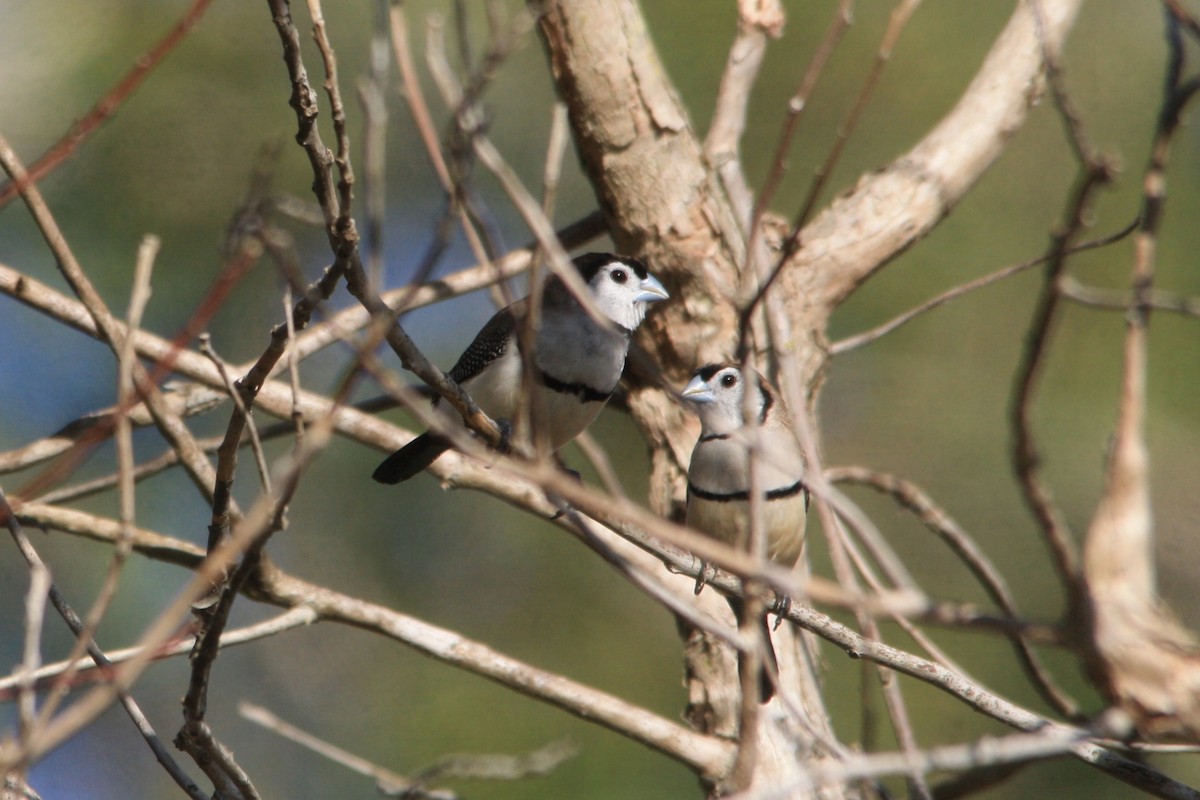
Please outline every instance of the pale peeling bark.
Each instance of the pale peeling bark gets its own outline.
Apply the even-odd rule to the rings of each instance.
[[[737,286],[746,244],[736,216],[650,40],[640,8],[634,0],[550,0],[539,22],[559,92],[568,107],[579,156],[590,178],[618,250],[646,258],[673,296],[639,331],[637,339],[671,386],[680,387],[695,366],[734,354],[737,316],[730,291]],[[868,176],[809,224],[771,299],[786,308],[790,341],[774,343],[816,402],[817,382],[827,358],[823,345],[828,316],[862,281],[933,229],[1003,150],[1041,91],[1042,44],[1059,49],[1079,7],[1079,0],[1044,0],[1039,27],[1028,3],[1021,3],[957,106],[918,144],[887,167]],[[651,503],[657,512],[677,518],[683,499],[683,475],[697,428],[662,390],[642,385],[632,390],[629,404],[652,449]],[[732,736],[737,726],[736,669],[728,650],[693,635],[686,646],[692,722],[704,730]],[[809,732],[796,730],[769,707],[759,718],[757,771],[716,782],[714,790],[789,785],[806,760],[826,755]],[[820,728],[828,726],[811,685],[802,693]],[[787,648],[793,657],[784,657],[785,680],[800,680],[795,648]]]
[[[1088,669],[1109,701],[1128,716],[1128,721],[1146,738],[1200,740],[1200,645],[1194,633],[1179,623],[1158,595],[1154,561],[1154,529],[1149,480],[1150,459],[1145,438],[1148,308],[1143,305],[1130,310],[1124,349],[1123,377],[1117,424],[1106,473],[1106,486],[1086,535],[1083,564],[1089,614]],[[1151,166],[1145,178],[1146,209],[1136,243],[1132,285],[1144,304],[1153,282],[1158,221],[1165,196],[1163,176],[1171,131],[1160,131]]]

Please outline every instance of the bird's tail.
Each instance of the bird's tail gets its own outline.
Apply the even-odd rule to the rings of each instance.
[[[766,703],[774,697],[776,689],[773,676],[778,676],[778,661],[771,638],[770,629],[765,614],[760,619],[761,627],[760,634],[765,646],[765,657],[760,665],[759,674],[759,703]]]
[[[774,697],[776,691],[773,676],[778,676],[778,663],[771,637],[771,633],[766,614],[762,614],[758,621],[760,628],[760,635],[765,647],[765,652],[761,654],[758,675],[759,703],[766,703]],[[740,598],[727,597],[728,602],[734,613],[740,626],[746,609]],[[739,651],[738,656],[739,674],[743,671],[748,660],[747,654]]]
[[[405,481],[424,470],[446,450],[450,447],[449,439],[426,432],[389,456],[377,467],[372,476],[375,481],[386,484],[395,484]]]

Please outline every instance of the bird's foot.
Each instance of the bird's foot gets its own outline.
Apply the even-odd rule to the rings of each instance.
[[[791,597],[787,595],[779,595],[770,612],[776,613],[776,619],[774,624],[772,630],[777,630],[780,626],[783,620],[788,614],[792,605]]]
[[[506,454],[511,452],[513,428],[512,423],[506,419],[497,419],[495,421],[500,433],[500,439],[495,448],[499,453]]]
[[[547,497],[559,509],[550,520],[556,520],[568,512],[574,510],[574,508],[569,501],[559,495],[547,492]],[[579,484],[583,483],[582,477],[578,471],[568,468],[558,453],[554,453],[552,457],[556,466],[566,475]]]
[[[578,483],[583,484],[581,474],[577,471],[568,467],[566,463],[558,452],[554,452],[552,457],[557,467],[565,474],[573,479]]]
[[[698,596],[709,581],[710,570],[715,576],[715,569],[705,559],[700,559],[700,567],[696,579],[694,594]]]

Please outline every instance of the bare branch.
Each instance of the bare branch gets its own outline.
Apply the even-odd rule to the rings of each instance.
[[[740,144],[745,127],[749,102],[769,40],[781,36],[785,18],[784,10],[778,0],[738,0],[738,32],[729,52],[718,91],[713,119],[704,146],[705,157],[721,177],[723,185],[740,217],[745,234],[749,239],[752,225],[753,194],[746,179],[740,159]]]
[[[1136,236],[1131,281],[1134,303],[1128,310],[1118,417],[1105,475],[1105,486],[1087,533],[1084,560],[1090,628],[1088,666],[1109,700],[1120,708],[1145,737],[1200,737],[1200,641],[1165,609],[1157,594],[1149,474],[1150,458],[1145,436],[1148,331],[1159,231],[1166,200],[1166,167],[1182,110],[1200,91],[1200,78],[1182,81],[1182,35],[1175,17],[1168,16],[1168,39],[1173,55],[1168,64],[1165,90],[1149,163],[1143,176],[1142,223]]]
[[[758,234],[763,215],[769,207],[786,172],[788,154],[818,80],[851,23],[852,13],[852,0],[839,0],[838,7],[808,65],[795,92],[789,100],[786,115],[767,178],[756,199],[752,223],[750,227],[752,234]]]
[[[0,164],[19,186],[21,194],[56,259],[59,269],[80,299],[104,342],[118,354],[125,334],[122,327],[114,318],[75,257],[37,187],[27,182],[27,173],[7,141],[0,135]],[[160,430],[177,451],[193,482],[206,497],[211,497],[215,474],[182,421],[164,403],[158,388],[150,379],[140,364],[134,364],[134,374],[139,392],[150,410]]]
[[[844,784],[850,781],[916,772],[923,775],[939,771],[958,771],[1033,761],[1061,756],[1070,752],[1071,748],[1086,738],[1081,731],[1052,730],[1047,732],[1016,734],[1004,737],[988,737],[966,744],[929,748],[917,753],[908,752],[859,754],[815,765],[808,779],[801,784],[732,796],[731,800],[765,800],[795,796],[795,792],[813,792],[823,786]]]
[[[868,344],[890,333],[920,315],[969,293],[1045,263],[1049,256],[1044,254],[1036,258],[1003,268],[987,275],[952,288],[868,331],[831,343],[829,350],[833,356]],[[1138,228],[1139,220],[1135,220],[1129,225],[1113,234],[1073,246],[1067,252],[1073,254],[1096,248],[1103,247],[1121,240]],[[1064,295],[1069,296],[1065,284],[1073,279],[1065,274],[1059,281]]]
[[[1139,301],[1130,293],[1117,290],[1108,290],[1086,285],[1070,275],[1063,275],[1059,285],[1062,296],[1084,306],[1100,309],[1127,312]],[[1146,308],[1155,311],[1181,314],[1190,317],[1200,317],[1200,297],[1183,296],[1151,288],[1149,296],[1143,303]]]
[[[900,503],[917,515],[925,526],[939,536],[968,567],[996,604],[1012,618],[1020,618],[1021,614],[1004,578],[978,546],[962,528],[918,487],[908,481],[861,468],[846,467],[830,469],[825,473],[832,482],[844,481],[862,484],[890,494]],[[1018,631],[1008,631],[1022,666],[1044,699],[1064,717],[1075,720],[1079,714],[1079,705],[1057,685],[1024,636]]]
[[[314,611],[306,606],[297,606],[272,618],[259,623],[225,631],[220,638],[220,646],[224,648],[251,642],[277,635],[297,627],[310,625],[318,619]],[[107,651],[108,667],[99,667],[90,659],[86,658],[75,661],[61,661],[42,666],[33,673],[32,678],[40,684],[73,671],[76,675],[74,682],[105,679],[111,674],[111,666],[120,664],[142,655],[142,648],[133,647]],[[190,635],[168,643],[152,656],[158,659],[187,655],[195,646],[195,637]],[[25,677],[19,673],[0,680],[0,699],[6,698]],[[176,547],[185,544],[175,539]]]
[[[63,719],[69,716],[77,717],[73,708],[54,720],[47,720],[44,709],[36,725],[26,729],[18,743],[0,741],[0,774],[7,776],[15,767],[31,764],[61,739],[55,739],[51,732],[55,728],[63,728]],[[115,688],[115,694],[156,758],[176,783],[194,800],[203,800],[207,798],[178,765],[133,698],[126,691],[127,687]],[[4,494],[0,491],[0,517],[16,542],[19,550],[32,570],[48,573],[42,560],[23,531]],[[84,624],[52,582],[48,588],[49,599],[75,635],[80,638],[84,632]],[[98,666],[107,667],[112,665],[89,635],[86,640],[88,653]],[[66,724],[67,732],[75,730],[76,720],[68,720]],[[121,532],[115,539],[120,540]]]
[[[74,663],[93,643],[93,637],[117,590],[120,576],[131,549],[135,528],[134,460],[131,429],[125,414],[117,412],[115,422],[115,435],[117,447],[117,480],[120,508],[120,532],[101,589],[86,616],[82,629],[76,632],[76,639],[67,660]],[[130,331],[137,331],[150,296],[150,275],[161,244],[157,237],[147,236],[142,241],[135,266],[135,276],[126,320]],[[124,337],[118,356],[118,409],[131,408],[134,403],[133,373],[136,357],[131,335]],[[50,719],[65,698],[73,677],[69,670],[55,686],[42,710],[42,721]]]
[[[760,288],[760,294],[765,293],[785,266],[788,260],[802,245],[802,233],[832,172],[870,99],[877,84],[907,23],[920,5],[921,0],[900,0],[889,17],[889,23],[879,47],[872,67],[846,119],[839,128],[834,142],[824,162],[818,169],[808,193],[792,225],[792,231],[784,243],[779,261],[772,273]]]
[[[53,434],[20,447],[0,454],[0,474],[26,469],[61,455],[82,441],[96,441],[115,430],[116,420],[121,411],[120,405],[89,413],[69,423]],[[177,383],[164,386],[163,399],[172,414],[183,417],[202,413],[220,404],[225,394],[193,383]],[[152,416],[144,403],[138,402],[126,409],[124,415],[135,428],[154,424]],[[30,279],[18,277],[18,273],[0,265],[0,291],[15,285],[7,281],[15,277],[18,282]]]
[[[651,734],[659,744],[649,743],[657,749],[691,750],[692,740],[679,741],[672,734],[658,740],[659,723],[641,722],[626,728],[618,721],[624,711],[610,717],[605,695],[555,675],[511,669],[512,659],[492,660],[493,651],[482,645],[464,646],[462,637],[428,624],[289,577],[272,567],[262,576],[266,583],[254,587],[256,596],[282,606],[310,605],[324,618],[383,632],[442,660],[469,669],[597,722],[638,739]],[[865,639],[824,614],[801,604],[792,604],[787,618],[838,646],[854,658],[868,658],[945,691],[980,712],[1018,729],[1031,732],[1047,730],[1056,724],[1001,697],[939,665],[884,644]],[[1156,796],[1196,800],[1200,794],[1146,767],[1090,743],[1074,747],[1074,756]],[[36,513],[45,525],[72,524],[77,533],[111,541],[118,534],[115,522],[107,527],[95,518],[80,512],[50,514],[30,503],[23,511]],[[196,565],[202,553],[191,544],[179,543],[161,552],[177,563]],[[148,533],[139,535],[145,547],[162,547],[170,539]],[[709,767],[733,757],[730,749],[719,756],[705,745]],[[735,584],[717,574],[710,583],[732,589]],[[687,553],[682,558],[692,565],[688,585],[695,579],[697,562]],[[480,482],[496,470],[478,470]]]
[[[1006,28],[996,40],[979,71],[954,108],[919,143],[887,167],[862,179],[852,192],[837,199],[800,232],[804,245],[789,263],[785,279],[795,282],[803,297],[814,291],[821,293],[815,301],[833,307],[847,297],[859,283],[926,234],[950,211],[1001,153],[1016,130],[1021,126],[1039,93],[1043,43],[1056,48],[1064,41],[1080,5],[1078,0],[1042,0],[1040,32],[1028,3],[1017,4]]]
[[[1010,423],[1014,437],[1012,463],[1026,501],[1037,520],[1068,598],[1068,614],[1073,617],[1081,612],[1078,557],[1076,546],[1064,517],[1041,478],[1040,455],[1032,430],[1033,397],[1046,360],[1046,353],[1059,310],[1060,298],[1056,283],[1064,271],[1071,240],[1084,227],[1084,216],[1095,191],[1109,179],[1107,164],[1097,164],[1095,169],[1084,166],[1068,200],[1062,230],[1054,236],[1046,258],[1045,274],[1016,375],[1010,407]]]
[[[374,764],[288,724],[264,708],[244,702],[238,707],[242,716],[320,755],[363,775],[373,778],[384,795],[433,800],[455,800],[460,796],[451,790],[426,788],[433,781],[459,778],[515,780],[546,774],[577,753],[576,747],[557,742],[523,756],[481,755],[457,755],[444,757],[409,778]]]

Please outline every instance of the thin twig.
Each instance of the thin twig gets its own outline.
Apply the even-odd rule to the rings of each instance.
[[[236,414],[245,418],[245,426],[259,473],[261,485],[265,492],[270,492],[270,476],[262,443],[250,412],[239,392],[236,384],[230,377],[224,361],[219,357],[211,343],[211,337],[207,334],[202,334],[199,340],[198,350],[212,361],[222,379],[229,397],[235,408]],[[285,306],[285,311],[290,311],[290,306]]]
[[[104,341],[115,353],[119,352],[125,333],[113,316],[75,256],[37,187],[28,181],[25,169],[5,138],[0,135],[0,164],[21,188],[21,194],[47,244],[55,256],[58,268],[81,301]],[[159,429],[178,451],[190,478],[205,497],[211,497],[213,482],[213,470],[196,445],[190,432],[178,417],[166,405],[157,386],[139,363],[134,363],[134,375],[138,391],[150,410]],[[22,494],[30,494],[28,487]]]
[[[68,423],[53,434],[0,454],[0,474],[14,472],[38,465],[65,453],[85,438],[96,441],[115,430],[116,418],[122,412],[121,406],[113,406],[86,414]],[[225,395],[194,383],[177,383],[164,386],[163,400],[175,415],[184,417],[202,413],[218,405]],[[144,403],[138,402],[123,410],[125,416],[134,427],[144,427],[155,423]],[[9,287],[8,279],[15,277],[22,282],[22,289],[31,286],[22,278],[0,265],[0,293]]]
[[[1032,732],[1055,724],[934,663],[880,643],[868,641],[826,615],[798,603],[789,610],[787,617],[855,657],[869,658],[949,693],[969,706],[1012,727]],[[495,651],[462,646],[464,640],[456,634],[360,601],[288,577],[273,568],[267,582],[255,588],[263,599],[287,607],[310,604],[323,617],[386,633],[445,660],[473,669],[474,658]],[[1196,800],[1200,794],[1148,767],[1114,754],[1099,746],[1084,744],[1073,749],[1074,756],[1156,796]],[[551,683],[542,683],[535,673],[526,683],[524,671],[511,672],[500,663],[484,673],[540,699],[559,704],[559,682],[566,681],[561,695],[567,709],[593,720],[598,714],[592,689],[550,674]],[[103,520],[75,511],[70,515],[78,520],[71,523],[61,511],[48,518],[34,503],[29,506],[38,513],[38,523],[56,527],[69,522],[74,532],[111,541],[117,534],[116,525],[106,526]],[[137,549],[176,563],[196,565],[201,558],[198,549],[188,543],[146,533],[144,546]],[[629,731],[614,721],[614,728],[637,738],[654,729],[639,725]],[[690,568],[693,581],[699,562],[683,553],[679,563]],[[681,752],[696,755],[705,749],[686,742]],[[714,585],[735,586],[727,577],[713,576]],[[479,470],[478,479],[494,479],[495,470]],[[562,485],[578,484],[567,477]],[[516,685],[510,683],[518,674],[522,678]]]
[[[1086,307],[1116,311],[1127,312],[1139,302],[1151,311],[1173,313],[1193,317],[1200,317],[1200,297],[1190,297],[1152,288],[1144,300],[1138,301],[1131,292],[1105,289],[1086,285],[1071,275],[1064,275],[1061,279],[1059,285],[1063,297]]]
[[[377,765],[327,742],[288,723],[261,706],[243,702],[239,706],[239,713],[245,718],[336,763],[375,780],[384,795],[435,800],[455,800],[460,796],[451,790],[426,788],[431,781],[459,778],[516,780],[546,774],[577,753],[576,748],[562,743],[552,744],[523,756],[477,755],[458,755],[439,758],[434,764],[419,771],[412,777],[402,775]]]
[[[1013,467],[1026,502],[1035,515],[1051,554],[1058,577],[1068,594],[1069,615],[1081,612],[1078,553],[1066,521],[1041,478],[1040,455],[1032,430],[1033,397],[1046,360],[1046,355],[1061,299],[1057,285],[1065,267],[1071,240],[1084,224],[1084,216],[1094,191],[1110,179],[1107,169],[1081,169],[1081,174],[1069,198],[1062,231],[1054,235],[1047,253],[1043,282],[1014,381],[1014,386],[1010,403],[1010,422],[1014,439],[1012,454]]]
[[[1081,115],[1068,91],[1060,58],[1061,42],[1053,43],[1046,35],[1040,0],[1030,5],[1038,40],[1041,47],[1046,81],[1050,87],[1055,107],[1063,123],[1069,145],[1082,168],[1089,171],[1103,169],[1103,157],[1091,143]]]
[[[117,413],[115,426],[120,533],[101,588],[85,618],[83,629],[78,633],[67,660],[74,663],[85,652],[103,618],[118,587],[120,575],[130,552],[135,529],[134,458],[131,427],[125,414]],[[160,248],[160,239],[148,235],[141,241],[135,266],[135,276],[127,314],[128,331],[135,333],[139,329],[145,308],[150,298],[150,280],[152,268]],[[130,408],[134,403],[133,371],[136,358],[132,334],[126,334],[118,355],[118,409]],[[55,686],[46,701],[42,714],[44,720],[52,717],[69,690],[73,675],[67,672]]]
[[[1047,255],[1043,282],[1027,335],[1010,402],[1010,423],[1013,433],[1012,461],[1024,498],[1037,520],[1050,551],[1058,577],[1067,593],[1068,614],[1072,622],[1084,616],[1084,600],[1077,548],[1065,519],[1042,478],[1039,451],[1032,429],[1033,398],[1042,371],[1062,297],[1058,285],[1071,250],[1071,242],[1085,226],[1085,217],[1095,191],[1112,180],[1113,166],[1091,147],[1080,117],[1066,90],[1056,46],[1046,34],[1041,4],[1033,2],[1031,9],[1045,69],[1057,110],[1063,121],[1079,164],[1077,181],[1068,198],[1061,228],[1053,236]]]
[[[299,364],[300,359],[297,350],[296,344],[297,330],[295,316],[290,312],[294,307],[294,299],[290,284],[285,289],[283,305],[287,336],[287,344],[285,352],[290,387],[293,401],[292,420],[294,424],[297,443],[302,443],[304,434],[304,418],[299,406],[300,387]],[[256,429],[252,425],[251,432]]]
[[[26,742],[34,733],[37,714],[35,687],[36,674],[41,665],[41,641],[47,597],[52,582],[49,570],[39,559],[29,563],[29,587],[26,593],[25,633],[22,663],[16,678],[18,693],[18,728],[21,741]]]
[[[868,344],[895,330],[920,315],[971,292],[1045,263],[1050,255],[1044,254],[1033,259],[1006,267],[950,289],[874,328],[830,344],[830,353],[836,355]],[[1115,233],[1070,247],[1066,253],[1074,254],[1106,246],[1121,240],[1137,229],[1139,223],[1136,219],[1128,225]],[[1064,275],[1060,282],[1070,280],[1070,276]]]
[[[784,10],[778,0],[738,0],[738,34],[730,48],[719,86],[712,120],[704,145],[705,156],[720,177],[741,224],[744,236],[749,240],[754,202],[740,159],[740,144],[745,128],[749,103],[766,51],[768,40],[781,36],[785,18]]]
[[[434,800],[457,800],[460,795],[448,790],[430,790],[418,785],[413,779],[382,767],[306,732],[280,719],[277,715],[258,705],[243,701],[238,706],[239,714],[244,718],[320,756],[374,780],[381,790],[385,787],[404,788],[406,797]]]
[[[928,748],[917,753],[902,752],[853,754],[836,760],[831,759],[814,765],[805,781],[793,785],[733,796],[729,800],[777,800],[815,792],[824,786],[840,786],[855,780],[916,773],[923,775],[940,771],[956,771],[1033,761],[1063,756],[1088,737],[1083,731],[1057,730],[1045,732],[1013,734],[1005,737],[986,737],[970,743]]]
[[[764,217],[787,170],[787,157],[811,94],[852,20],[852,0],[840,0],[838,7],[803,75],[797,90],[789,100],[788,109],[767,177],[749,212],[746,259],[750,268],[746,273],[757,277],[753,293],[738,304],[742,310],[741,321],[744,330],[759,297],[764,293],[773,273],[768,270],[771,258],[764,237]],[[734,194],[730,197],[737,207],[738,195]]]
[[[600,324],[610,324],[598,310],[577,270],[571,267],[566,252],[554,235],[553,226],[542,211],[541,206],[521,181],[519,177],[488,138],[484,136],[477,123],[480,111],[469,104],[473,96],[458,84],[445,63],[443,42],[431,32],[427,45],[427,52],[447,104],[460,110],[456,118],[469,136],[469,142],[476,157],[497,179],[537,241],[539,248],[545,253],[549,268],[579,302],[586,312]],[[516,39],[524,30],[519,29],[511,35]]]
[[[1000,609],[1014,619],[1019,619],[1021,614],[1003,576],[958,523],[939,507],[915,484],[895,477],[863,468],[845,467],[826,470],[826,477],[833,482],[850,482],[867,486],[887,493],[918,516],[922,523],[941,538],[967,566]],[[1043,699],[1067,719],[1076,719],[1079,714],[1079,705],[1055,683],[1052,676],[1036,655],[1026,637],[1018,630],[1006,630],[1016,651],[1019,661]]]
[[[917,740],[901,690],[894,673],[877,664],[876,669],[892,729],[904,753],[911,761],[921,750]],[[822,515],[831,559],[839,584],[853,592],[861,592],[860,583],[851,565],[849,539],[843,527],[826,510]],[[877,620],[860,609],[855,612],[858,625],[864,636],[871,641],[883,641]],[[913,768],[907,774],[912,793],[926,800],[932,800],[929,788],[922,773]],[[856,565],[860,573],[866,577],[869,585],[879,585],[871,570],[860,559],[856,559]],[[826,509],[826,503],[820,503],[821,509]]]
[[[823,190],[826,182],[832,174],[846,145],[853,134],[891,58],[896,45],[909,21],[920,5],[922,0],[898,0],[888,19],[888,24],[878,48],[870,70],[850,112],[838,129],[834,143],[822,165],[818,168],[803,204],[793,223],[792,233],[784,247],[784,258],[799,245],[799,234],[810,217]]]
[[[32,679],[40,684],[53,680],[72,671],[77,674],[71,685],[75,686],[84,681],[109,679],[111,667],[140,656],[143,652],[140,646],[106,651],[109,667],[99,667],[89,657],[73,661],[65,660],[41,666],[33,674]],[[310,607],[299,605],[263,622],[224,631],[220,638],[220,646],[224,648],[261,640],[301,626],[307,626],[317,621],[317,615]],[[187,654],[193,649],[195,642],[194,636],[188,635],[167,644],[154,654],[154,659],[163,659]],[[0,699],[6,699],[24,678],[22,672],[0,679]],[[135,542],[144,534],[136,534]],[[199,564],[200,558],[195,558],[193,562]]]
[[[874,90],[891,58],[894,48],[908,22],[920,4],[922,0],[900,0],[890,15],[888,26],[881,41],[870,71],[846,119],[839,128],[834,142],[825,160],[817,170],[806,197],[792,223],[791,231],[784,242],[776,264],[758,290],[758,294],[742,313],[747,314],[758,304],[789,263],[792,255],[800,248],[802,232],[813,212],[828,180],[837,164],[846,145],[853,134]]]
[[[852,0],[839,0],[838,6],[803,74],[796,90],[788,101],[787,111],[766,179],[756,199],[751,232],[758,231],[763,216],[769,207],[787,170],[788,155],[814,89],[852,20]]]
[[[53,729],[57,728],[68,735],[79,728],[74,719],[67,720],[64,726],[64,718],[77,716],[75,705],[54,720],[39,719],[37,725],[24,737],[15,752],[5,752],[0,748],[0,774],[7,774],[14,766],[34,763],[47,751],[62,740],[62,734],[56,737]],[[126,687],[113,688],[110,694],[116,696],[159,762],[175,782],[194,800],[206,800],[208,796],[195,785],[174,759]],[[48,572],[42,560],[22,529],[4,494],[0,490],[0,519],[9,530],[26,562],[34,569]],[[77,638],[84,630],[84,624],[52,582],[48,588],[48,597]],[[112,666],[96,643],[88,638],[87,645],[88,653],[98,666],[107,667]]]
[[[450,173],[414,64],[408,42],[408,26],[403,4],[393,2],[388,9],[393,53],[400,71],[404,99],[413,116],[413,120],[429,160],[446,194],[448,207],[442,221],[448,223],[452,214],[456,216],[472,252],[479,263],[489,265],[492,261],[479,231],[463,203],[459,202],[462,193]],[[414,282],[425,281],[435,262],[432,251],[416,274]],[[434,247],[442,246],[446,241],[448,234],[443,225],[438,225]]]

